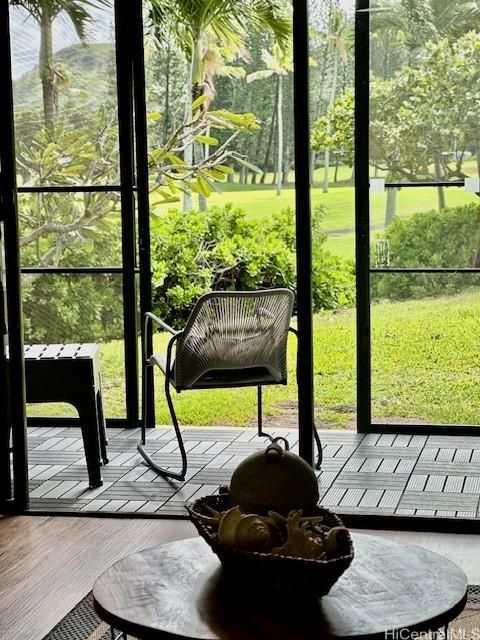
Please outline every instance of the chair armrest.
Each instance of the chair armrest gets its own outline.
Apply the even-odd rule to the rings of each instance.
[[[148,331],[149,331],[149,327],[153,327],[153,323],[158,325],[170,333],[175,337],[182,333],[182,332],[175,330],[162,320],[151,312],[145,313],[144,336],[144,356],[145,362],[148,362],[150,357],[148,353],[149,336]]]
[[[159,326],[173,335],[176,335],[181,332],[175,330],[165,322],[157,316],[150,312],[146,312],[145,315],[145,326],[147,327],[149,321],[158,324]]]

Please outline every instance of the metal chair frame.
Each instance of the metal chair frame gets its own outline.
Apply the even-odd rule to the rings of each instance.
[[[145,316],[144,335],[145,339],[144,362],[143,414],[141,432],[141,440],[137,446],[138,451],[149,467],[163,477],[181,481],[185,480],[188,462],[182,436],[170,391],[170,386],[174,386],[177,393],[188,389],[177,389],[172,383],[172,378],[170,374],[172,370],[172,358],[173,348],[179,339],[184,335],[184,331],[177,331],[151,312],[147,312]],[[166,357],[165,394],[178,444],[182,463],[181,470],[177,472],[160,467],[145,450],[147,422],[146,400],[148,392],[148,379],[147,372],[148,368],[156,366],[155,362],[152,360],[153,354],[149,355],[147,351],[148,339],[148,330],[153,331],[154,323],[173,335],[168,344]],[[270,439],[283,440],[288,450],[288,443],[285,438],[275,438],[263,430],[263,411],[262,386],[274,384],[283,384],[276,382],[268,382],[262,385],[255,383],[242,382],[238,384],[218,384],[203,388],[199,387],[187,390],[206,390],[216,388],[239,388],[257,386],[257,424],[259,437],[265,437]],[[319,470],[323,461],[321,441],[315,424],[313,424],[313,433],[318,452],[315,468]],[[290,326],[287,331],[294,334],[298,338],[298,331]],[[297,365],[296,370],[298,373],[298,348],[297,351]]]

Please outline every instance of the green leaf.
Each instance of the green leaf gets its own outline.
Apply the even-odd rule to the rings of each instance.
[[[226,174],[230,174],[230,175],[235,173],[233,168],[230,167],[226,165],[216,165],[215,168],[215,170]]]
[[[197,183],[200,193],[206,197],[208,197],[211,195],[211,191],[210,187],[205,179],[201,176],[197,176]]]
[[[200,107],[202,105],[208,100],[208,96],[206,95],[202,95],[192,102],[192,111],[194,111]]]
[[[203,144],[205,144],[211,146],[215,146],[219,144],[219,140],[218,139],[211,136],[203,135],[196,135],[195,140]]]

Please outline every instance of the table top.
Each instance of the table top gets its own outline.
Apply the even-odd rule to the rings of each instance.
[[[385,640],[385,631],[405,629],[416,631],[439,628],[455,618],[462,610],[466,602],[467,579],[463,571],[452,562],[426,549],[364,534],[352,534],[355,552],[355,560],[328,594],[318,604],[308,606],[298,602],[267,603],[257,596],[235,588],[223,578],[219,561],[204,541],[198,538],[175,542],[142,551],[117,562],[98,579],[93,590],[95,609],[102,619],[119,630],[135,635],[143,640],[188,638],[192,640],[292,640],[314,640],[333,638]]]

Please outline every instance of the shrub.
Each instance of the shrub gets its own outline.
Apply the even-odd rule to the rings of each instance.
[[[415,214],[407,219],[396,218],[381,236],[389,240],[390,248],[390,267],[400,267],[459,268],[480,266],[480,204],[473,203],[465,206]],[[454,292],[472,285],[472,278],[467,274],[401,274],[393,276],[376,276],[372,283],[372,294],[376,297],[385,297],[393,299],[401,299],[416,298],[444,293]]]
[[[207,211],[184,213],[175,209],[153,220],[152,227],[152,256],[155,311],[169,323],[177,327],[183,325],[198,297],[211,290],[249,290],[279,287],[296,288],[295,223],[293,210],[288,208],[273,216],[271,221],[248,221],[243,211],[230,204],[220,208],[214,207]],[[323,211],[318,209],[315,214],[313,253],[315,262],[313,274],[315,311],[353,305],[354,300],[354,278],[352,265],[332,256],[323,247],[326,237],[318,231]]]
[[[78,276],[70,274],[66,276],[46,274],[37,276],[27,276],[23,283],[23,301],[25,342],[30,343],[55,343],[107,341],[122,338],[123,334],[122,283],[120,277],[107,275]]]

